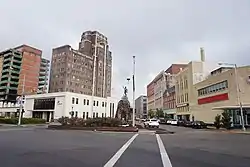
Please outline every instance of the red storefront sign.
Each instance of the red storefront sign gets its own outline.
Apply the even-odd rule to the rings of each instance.
[[[198,99],[198,103],[199,105],[209,103],[220,101],[227,100],[229,99],[228,94],[229,93],[225,93],[223,94],[217,95],[204,98],[200,99]]]

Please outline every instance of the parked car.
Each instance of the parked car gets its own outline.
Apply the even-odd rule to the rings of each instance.
[[[192,124],[192,128],[197,129],[203,129],[207,128],[206,122],[205,124],[203,121],[194,121]]]
[[[193,122],[191,121],[185,121],[184,123],[184,127],[192,127]]]
[[[161,121],[158,123],[162,124],[166,124],[167,120],[166,122],[166,119],[158,119]]]
[[[169,121],[168,119],[166,123],[169,125],[171,124],[172,120],[173,119],[169,119]]]
[[[148,119],[150,120],[146,120],[144,123],[144,126],[147,128],[156,128],[154,127],[159,128],[159,123],[157,119]]]
[[[185,120],[178,120],[177,123],[178,126],[184,126],[185,122]]]
[[[171,123],[171,125],[178,125],[178,121],[176,120],[172,120]]]

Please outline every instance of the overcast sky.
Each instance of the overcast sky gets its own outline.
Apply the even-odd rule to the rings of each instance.
[[[43,50],[43,57],[51,58],[51,51],[53,47],[68,44],[77,49],[82,32],[88,30],[95,30],[99,31],[108,37],[110,47],[113,53],[113,80],[112,84],[114,96],[121,97],[123,91],[122,86],[127,84],[126,78],[132,75],[132,56],[136,55],[136,97],[142,94],[146,94],[146,85],[151,81],[154,76],[162,70],[168,68],[170,64],[186,62],[193,60],[199,60],[199,46],[205,47],[206,57],[207,60],[242,64],[250,64],[250,0],[135,0],[29,0],[0,0],[0,48],[1,50],[23,44],[28,44]],[[132,83],[129,86],[129,95],[131,98],[131,91]]]

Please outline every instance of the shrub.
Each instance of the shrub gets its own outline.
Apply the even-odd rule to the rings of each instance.
[[[21,123],[22,124],[43,124],[47,122],[43,119],[33,118],[22,118]],[[18,118],[0,118],[0,123],[7,124],[17,124],[18,122]]]
[[[220,129],[221,127],[221,115],[216,115],[214,125],[216,128],[216,129]]]
[[[232,125],[230,113],[225,111],[222,113],[222,120],[221,121],[224,128],[229,129],[231,128],[231,123]]]
[[[116,118],[90,118],[86,120],[85,120],[82,118],[78,118],[74,117],[70,118],[66,117],[62,117],[58,119],[58,122],[62,124],[63,125],[77,126],[92,127],[117,127],[122,124],[122,121]]]

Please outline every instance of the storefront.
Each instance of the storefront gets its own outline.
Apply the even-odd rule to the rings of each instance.
[[[221,110],[226,111],[230,113],[231,117],[232,127],[240,127],[242,126],[241,113],[240,108],[237,106],[225,106],[221,107],[217,107],[213,109],[223,109]],[[243,114],[244,122],[245,126],[250,126],[250,106],[243,106]]]

